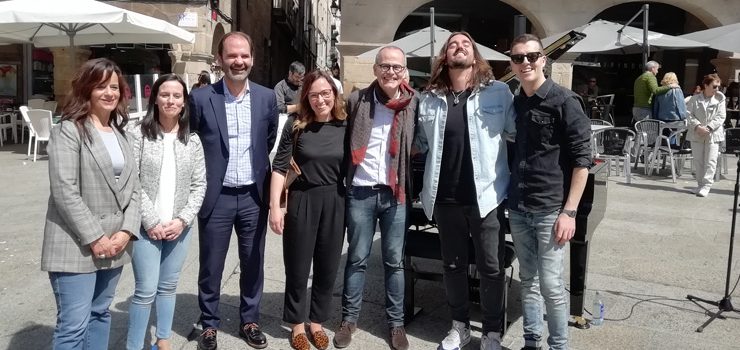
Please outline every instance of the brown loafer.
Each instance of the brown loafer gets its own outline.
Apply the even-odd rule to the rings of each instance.
[[[323,329],[318,331],[314,332],[311,333],[311,339],[314,346],[319,350],[325,350],[328,348],[329,344],[329,340],[328,336],[324,331]]]
[[[295,334],[294,336],[291,332],[291,336],[290,343],[291,347],[296,350],[311,350],[310,342],[309,341],[305,333]]]

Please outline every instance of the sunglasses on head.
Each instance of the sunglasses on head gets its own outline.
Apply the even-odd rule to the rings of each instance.
[[[524,62],[524,58],[526,57],[527,61],[531,63],[535,62],[538,59],[543,56],[543,52],[529,52],[531,53],[521,54],[511,54],[510,57],[511,61],[516,64],[520,64]]]

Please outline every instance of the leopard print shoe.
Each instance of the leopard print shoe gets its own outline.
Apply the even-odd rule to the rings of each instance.
[[[313,344],[318,350],[325,350],[328,348],[329,344],[329,338],[326,333],[322,330],[318,330],[320,331],[312,332],[311,336]]]
[[[310,343],[306,335],[306,333],[301,333],[299,334],[294,334],[296,335],[291,334],[291,338],[290,343],[291,347],[296,350],[311,350],[311,348]]]

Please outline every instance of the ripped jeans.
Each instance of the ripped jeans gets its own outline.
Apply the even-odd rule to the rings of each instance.
[[[476,205],[457,205],[437,204],[434,209],[434,217],[438,225],[444,272],[444,283],[452,320],[469,323],[469,290],[468,286],[469,256],[469,237],[474,250],[475,263],[480,279],[480,298],[483,333],[493,332],[501,332],[504,308],[505,269],[501,265],[504,260],[504,234],[497,214],[501,207],[493,210],[482,218]]]

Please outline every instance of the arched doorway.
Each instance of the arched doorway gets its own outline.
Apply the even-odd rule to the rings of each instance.
[[[222,71],[216,60],[218,53],[218,45],[225,33],[224,26],[220,23],[218,23],[215,28],[213,33],[211,49],[211,53],[213,56],[213,61],[211,64],[211,70],[214,75],[220,79]]]
[[[615,122],[620,125],[629,125],[633,100],[633,86],[635,78],[644,72],[641,54],[582,54],[575,60],[573,68],[573,90],[584,89],[590,79],[596,78],[600,94],[615,94]],[[707,49],[657,50],[652,47],[649,59],[660,63],[662,67],[658,75],[658,82],[666,72],[675,72],[684,91],[689,94],[696,83],[704,75],[716,70],[709,60],[717,56],[717,51]],[[661,3],[649,3],[649,30],[670,35],[680,35],[707,28],[706,24],[691,13],[672,5]],[[632,2],[612,6],[598,13],[592,20],[600,19],[618,23],[627,23],[641,8],[644,3]],[[639,16],[629,25],[640,29],[643,25],[643,17]]]

